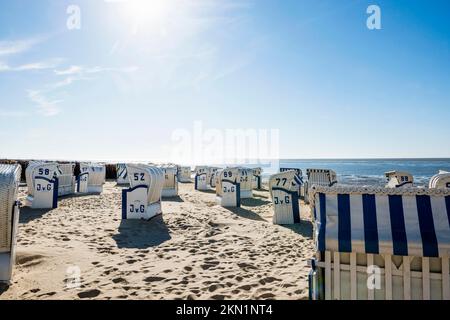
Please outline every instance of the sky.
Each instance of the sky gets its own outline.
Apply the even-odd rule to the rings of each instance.
[[[283,0],[127,0],[39,0],[0,0],[0,158],[36,159],[177,161],[187,163],[218,157],[236,157],[240,156],[228,138],[243,128],[258,138],[242,144],[247,157],[314,158],[363,158],[450,157],[450,2],[446,0],[419,1],[415,0]],[[381,29],[370,30],[366,23],[371,14],[366,11],[370,4],[380,7]]]

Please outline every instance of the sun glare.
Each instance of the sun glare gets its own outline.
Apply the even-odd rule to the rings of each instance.
[[[130,22],[133,27],[133,34],[144,30],[147,31],[154,31],[158,32],[168,22],[171,9],[173,9],[173,0],[128,0],[123,2],[122,13],[126,20]]]

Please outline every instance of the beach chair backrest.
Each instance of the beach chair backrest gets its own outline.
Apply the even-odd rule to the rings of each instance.
[[[308,186],[311,187],[314,185],[325,186],[332,186],[337,183],[337,177],[336,173],[332,170],[328,169],[307,169]]]
[[[316,252],[315,258],[311,262],[311,269],[309,277],[310,298],[331,300],[340,299],[386,300],[399,299],[450,300],[450,270],[449,266],[450,242],[450,190],[442,189],[408,188],[385,188],[348,186],[330,187],[317,186],[311,189],[311,208],[313,215]]]
[[[53,180],[56,177],[58,177],[58,170],[57,163],[46,163],[38,161],[31,161],[28,165],[26,171],[26,181],[29,195],[34,197],[34,193],[39,186],[36,186],[36,178],[49,180]]]
[[[13,229],[14,211],[18,194],[18,189],[20,181],[21,171],[20,165],[6,165],[0,164],[0,253],[10,252],[12,243],[11,242]]]
[[[440,171],[440,172],[431,178],[429,184],[429,188],[434,189],[446,189],[450,188],[450,172],[442,171]]]
[[[253,170],[249,168],[244,168],[240,167],[238,171],[239,174],[238,181],[240,185],[241,192],[250,191],[254,190],[253,189]]]
[[[129,179],[129,183],[131,188],[135,188],[141,186],[146,186],[148,195],[148,205],[160,201],[163,187],[165,182],[164,174],[162,170],[155,166],[151,166],[143,164],[127,164],[127,170]]]
[[[386,187],[389,188],[413,187],[413,177],[410,173],[406,172],[398,171],[390,171],[385,173],[386,179],[387,177],[387,182]]]
[[[164,184],[163,188],[166,189],[171,188],[175,188],[175,187],[177,183],[177,171],[178,171],[176,166],[168,165],[170,166],[162,166],[159,168],[163,171],[164,177]]]
[[[220,171],[219,170],[218,178],[216,181],[216,194],[219,196],[223,196],[225,190],[223,190],[228,188],[225,186],[225,182],[231,184],[235,184],[239,183],[239,168],[226,168]]]
[[[252,171],[253,175],[252,176],[252,183],[253,189],[258,189],[262,187],[261,184],[261,182],[262,168],[258,167],[259,168],[253,168]]]
[[[187,181],[191,179],[191,167],[183,166],[179,168],[179,179],[185,181]]]
[[[82,174],[87,172],[89,176],[88,181],[88,185],[91,186],[100,186],[104,184],[106,179],[106,169],[105,165],[101,164],[91,163],[80,163],[80,173]]]
[[[300,216],[298,196],[298,189],[302,182],[298,172],[294,170],[285,171],[272,175],[269,179],[269,190],[274,208],[273,223],[276,224],[292,224],[300,222]]]
[[[386,254],[402,256],[433,257],[450,256],[450,228],[449,224],[450,210],[450,190],[415,188],[392,189],[388,188],[337,187],[331,188],[318,186],[313,188],[312,203],[312,208],[315,224],[315,240],[319,251],[353,252],[371,254]]]

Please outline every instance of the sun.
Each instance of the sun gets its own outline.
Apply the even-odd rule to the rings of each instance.
[[[171,10],[174,10],[174,0],[122,0],[121,15],[132,25],[132,33],[135,33],[153,31],[159,32],[169,22]]]

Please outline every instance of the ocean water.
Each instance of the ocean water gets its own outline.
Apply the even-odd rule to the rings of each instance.
[[[280,161],[280,167],[298,168],[302,169],[304,176],[307,168],[328,169],[334,170],[337,174],[339,183],[357,185],[385,185],[385,172],[395,170],[410,172],[414,177],[415,185],[424,186],[428,185],[430,178],[441,170],[450,171],[450,159],[365,159],[313,160],[285,159]]]

